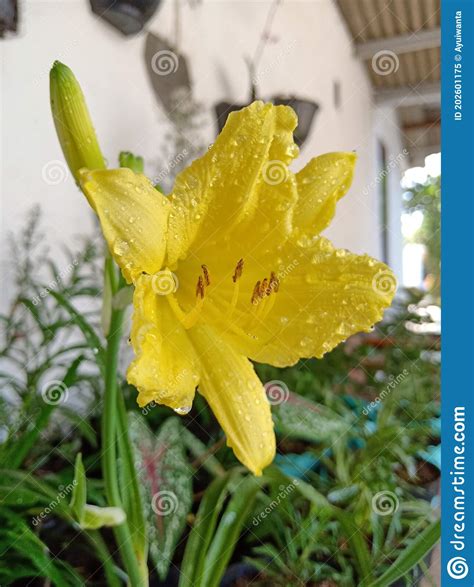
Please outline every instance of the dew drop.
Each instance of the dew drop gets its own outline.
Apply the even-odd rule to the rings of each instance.
[[[185,415],[189,413],[191,411],[191,407],[193,406],[183,406],[175,409],[174,410],[177,414],[181,415]]]

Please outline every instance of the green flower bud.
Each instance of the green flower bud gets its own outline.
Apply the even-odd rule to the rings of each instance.
[[[56,60],[50,72],[50,95],[52,115],[62,150],[68,165],[77,183],[79,183],[79,169],[84,168],[94,170],[106,168],[105,160],[101,152],[83,94],[79,84],[71,70],[65,65]]]
[[[130,169],[136,173],[143,173],[145,165],[144,164],[143,158],[138,155],[135,155],[129,151],[121,151],[119,157],[119,163],[120,167],[126,167]]]

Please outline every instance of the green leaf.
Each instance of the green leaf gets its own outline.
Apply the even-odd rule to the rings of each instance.
[[[17,514],[6,508],[0,508],[0,551],[4,552],[8,551],[8,557],[9,565],[0,565],[0,578],[1,584],[10,585],[15,581],[29,577],[36,580],[40,578],[48,579],[53,585],[68,587],[70,586],[79,587],[84,584],[82,580],[71,567],[56,557],[50,555],[49,549],[31,529],[26,521]],[[27,583],[23,580],[21,584]]]
[[[75,517],[80,524],[83,519],[84,509],[86,504],[87,494],[86,476],[81,453],[78,453],[75,462],[75,466],[72,495],[71,499],[70,506]]]
[[[101,341],[92,327],[83,317],[81,313],[76,310],[67,299],[58,292],[53,290],[49,292],[68,313],[71,320],[82,332],[87,342],[99,361],[101,368],[104,364],[105,356]]]
[[[190,431],[186,428],[183,428],[182,433],[183,442],[192,455],[200,461],[200,465],[207,470],[214,476],[220,476],[224,474],[225,470],[215,456],[209,452],[208,447]]]
[[[2,456],[2,463],[8,464],[9,468],[18,468],[27,456],[32,448],[35,444],[40,434],[49,422],[52,413],[60,404],[60,396],[54,402],[50,403],[45,402],[39,414],[34,423],[34,426],[22,435],[19,439],[15,439]],[[75,383],[77,375],[77,371],[84,358],[82,355],[77,356],[67,370],[60,384],[54,387],[60,394],[62,389],[67,389]]]
[[[80,524],[81,528],[85,529],[94,530],[104,527],[110,527],[117,526],[124,523],[126,519],[126,515],[122,508],[116,507],[103,507],[87,504],[84,506],[83,515]]]
[[[119,474],[121,481],[121,489],[122,505],[126,513],[134,547],[137,552],[142,553],[143,558],[146,559],[148,551],[147,529],[144,517],[142,498],[137,473],[133,451],[130,440],[128,428],[129,424],[123,394],[118,394],[118,430]]]
[[[76,457],[72,496],[70,506],[73,514],[82,529],[89,530],[95,530],[104,527],[112,527],[122,524],[126,519],[125,511],[118,507],[102,507],[86,504],[87,494],[87,481],[81,453],[78,453]]]
[[[182,438],[182,425],[177,418],[170,418],[163,424],[157,438],[150,430],[143,417],[135,412],[130,414],[130,436],[134,449],[141,484],[144,509],[149,529],[150,555],[162,580],[166,577],[177,542],[183,531],[192,503],[192,471],[186,459],[185,450]]]
[[[48,330],[48,326],[44,324],[41,318],[41,315],[39,311],[38,306],[33,303],[30,299],[24,298],[20,298],[19,301],[21,303],[29,310],[35,321],[36,321],[43,336],[43,341],[46,337],[46,331]]]
[[[204,494],[196,516],[195,522],[188,539],[181,567],[179,587],[193,587],[198,584],[198,578],[202,577],[207,555],[208,548],[216,527],[218,518],[229,490],[230,480],[234,478],[228,473],[223,476],[216,479],[209,485]]]
[[[5,469],[0,469],[0,477],[1,481],[0,488],[0,505],[16,504],[29,505],[29,500],[22,501],[24,497],[36,495],[36,500],[31,503],[40,503],[45,505],[58,499],[58,487],[54,487],[48,483],[38,479],[28,471],[20,471]],[[63,501],[57,502],[57,508],[64,509]]]
[[[217,530],[207,553],[204,571],[202,579],[198,584],[202,587],[219,587],[228,563],[233,553],[241,532],[242,527],[252,509],[260,485],[255,477],[249,475],[237,487],[219,523]]]
[[[428,554],[438,541],[440,537],[440,528],[441,530],[440,520],[437,520],[424,529],[402,552],[396,560],[390,565],[389,569],[378,578],[374,582],[370,583],[370,587],[385,587],[392,584],[407,573]]]
[[[357,525],[353,520],[352,514],[335,507],[334,511],[341,525],[347,540],[350,546],[355,559],[355,564],[360,578],[359,583],[360,587],[366,586],[373,576],[373,567],[369,550],[365,535],[362,528]]]
[[[286,401],[272,407],[272,411],[276,429],[279,434],[292,438],[297,438],[315,442],[323,441],[328,442],[329,439],[339,436],[349,428],[348,422],[336,413],[326,407],[317,404],[292,392],[287,392],[287,397]]]
[[[362,587],[367,585],[367,580],[371,579],[373,574],[370,553],[366,540],[361,528],[358,527],[353,520],[351,514],[333,505],[321,494],[309,484],[301,480],[298,480],[297,489],[303,496],[319,508],[331,512],[338,520],[351,547],[351,550],[355,558],[355,563],[360,577],[365,578],[358,584]]]

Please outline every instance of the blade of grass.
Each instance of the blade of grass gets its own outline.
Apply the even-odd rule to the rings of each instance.
[[[50,291],[50,293],[57,301],[68,313],[72,321],[81,331],[90,347],[92,348],[102,370],[105,364],[105,353],[101,341],[92,327],[83,317],[80,312],[77,311],[67,299],[58,292],[54,291]]]
[[[437,520],[424,529],[407,547],[399,556],[386,572],[370,584],[370,587],[385,587],[392,584],[400,578],[408,573],[419,561],[423,559],[434,546],[440,538],[440,520]]]
[[[217,524],[217,520],[222,508],[224,501],[229,489],[229,482],[232,475],[228,473],[223,476],[216,478],[209,486],[204,494],[198,510],[194,526],[189,535],[181,567],[179,587],[194,587],[197,583],[197,578],[202,576],[204,566],[206,561],[207,551]]]
[[[221,581],[238,540],[243,526],[253,506],[260,485],[255,477],[249,476],[242,481],[233,495],[219,523],[217,530],[207,553],[202,580],[197,576],[198,582],[199,587],[218,587]]]

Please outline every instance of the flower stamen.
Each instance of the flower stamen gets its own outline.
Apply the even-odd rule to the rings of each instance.
[[[258,280],[256,284],[255,284],[253,292],[251,297],[251,301],[252,305],[256,305],[259,303],[260,295],[260,290],[261,282],[259,281]]]
[[[205,276],[199,275],[196,287],[196,302],[193,308],[189,312],[185,312],[181,307],[175,295],[172,294],[167,296],[170,305],[175,315],[185,329],[190,329],[196,324],[202,309],[204,303],[205,289]]]
[[[209,286],[211,284],[209,271],[207,266],[203,264],[201,266],[203,273],[205,286]]]
[[[237,264],[232,278],[234,283],[236,283],[239,278],[241,277],[243,270],[244,260],[242,259],[240,259]]]
[[[231,301],[228,312],[228,318],[231,318],[236,307],[237,306],[240,287],[240,283],[239,280],[243,272],[243,267],[244,263],[243,259],[240,259],[237,264],[235,268],[234,275],[233,273],[232,279],[234,283],[234,287]]]
[[[261,321],[269,314],[274,305],[276,296],[270,295],[279,291],[280,282],[274,271],[272,271],[269,278],[265,277],[262,281],[257,281],[254,288],[251,298],[251,303],[257,309],[253,312],[255,318]]]
[[[203,278],[201,275],[198,277],[198,281],[196,287],[196,297],[202,299],[204,298],[205,291],[205,287]]]

